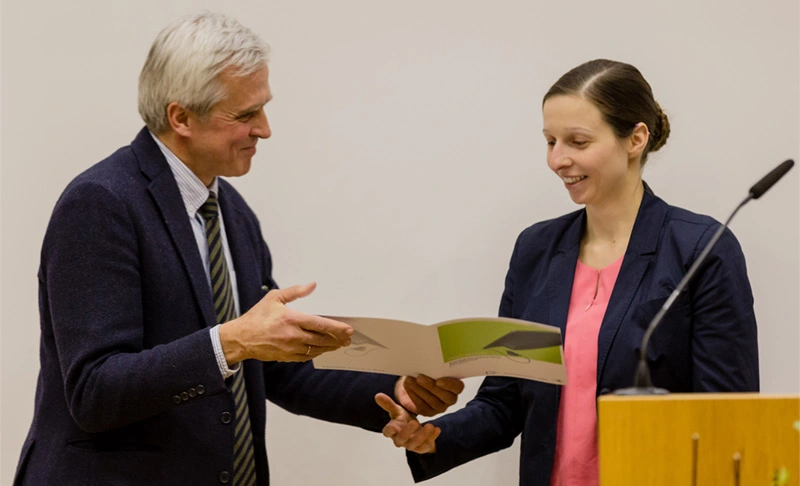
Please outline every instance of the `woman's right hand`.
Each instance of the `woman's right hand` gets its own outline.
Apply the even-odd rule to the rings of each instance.
[[[436,453],[435,439],[441,434],[441,429],[430,423],[422,425],[415,417],[386,394],[380,393],[375,396],[375,402],[389,414],[390,420],[383,430],[383,435],[391,439],[396,447],[401,447],[418,454]]]

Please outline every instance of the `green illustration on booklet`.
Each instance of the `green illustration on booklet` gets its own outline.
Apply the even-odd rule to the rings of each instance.
[[[561,336],[559,330],[531,329],[529,325],[485,320],[463,320],[456,323],[442,325],[437,328],[444,362],[449,362],[462,358],[473,356],[495,356],[499,355],[521,360],[533,360],[561,364]]]

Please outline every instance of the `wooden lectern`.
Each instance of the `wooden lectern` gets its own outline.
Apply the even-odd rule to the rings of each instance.
[[[725,393],[717,394],[698,393],[654,396],[601,396],[598,403],[600,486],[728,486],[800,485],[800,397],[785,395],[765,395],[754,393]]]

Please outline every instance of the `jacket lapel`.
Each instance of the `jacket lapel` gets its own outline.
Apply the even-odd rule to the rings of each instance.
[[[191,283],[197,303],[205,320],[206,327],[216,325],[211,292],[188,215],[177,184],[166,160],[146,128],[139,133],[131,145],[139,160],[142,172],[150,181],[148,189],[160,212],[165,225],[176,248]]]
[[[649,188],[645,185],[646,188],[632,232],[628,246],[599,332],[598,345],[597,383],[601,383],[601,378],[610,348],[639,288],[642,279],[655,251],[667,212],[667,205],[660,199],[653,195]]]
[[[581,211],[579,215],[571,224],[564,233],[558,245],[557,252],[550,265],[547,278],[548,286],[549,316],[548,324],[560,326],[563,341],[566,339],[566,324],[572,287],[580,246],[580,242],[585,224],[585,211]]]
[[[259,286],[261,281],[258,276],[257,259],[251,244],[252,239],[249,235],[242,213],[234,204],[230,194],[233,190],[229,185],[220,179],[219,186],[219,198],[227,239],[236,276],[240,308],[240,312],[244,313],[258,301],[263,294]]]

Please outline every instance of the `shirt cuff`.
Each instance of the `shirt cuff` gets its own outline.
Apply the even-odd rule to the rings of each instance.
[[[214,350],[217,363],[223,379],[226,379],[239,371],[241,366],[237,363],[234,369],[228,367],[222,347],[219,335],[219,325],[210,328],[210,336]]]

